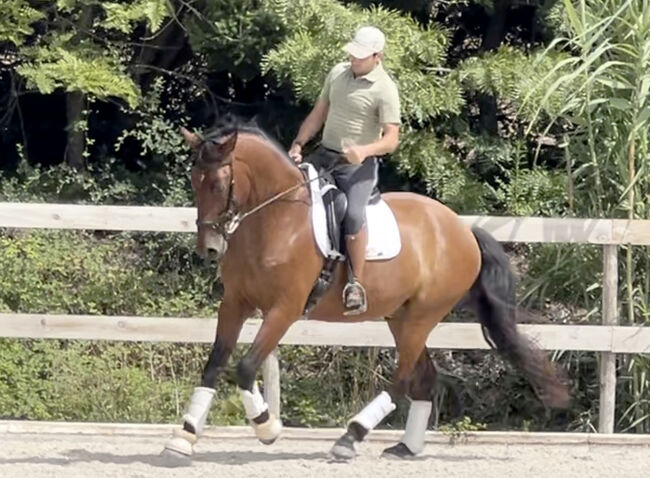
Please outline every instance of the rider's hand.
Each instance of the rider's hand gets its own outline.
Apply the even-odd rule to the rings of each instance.
[[[288,152],[289,157],[297,164],[301,163],[302,161],[302,148],[300,144],[294,142],[291,146]]]
[[[344,147],[342,151],[346,158],[349,163],[354,164],[360,164],[364,161],[367,156],[363,147],[356,145],[352,145],[350,146]]]

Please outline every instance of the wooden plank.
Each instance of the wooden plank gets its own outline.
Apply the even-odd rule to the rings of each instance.
[[[650,245],[650,220],[594,219],[561,218],[523,217],[460,216],[462,220],[470,225],[476,225],[485,229],[494,235],[496,239],[503,242],[554,243],[622,244]]]
[[[627,350],[633,351],[635,353],[646,353],[650,354],[650,327],[644,326],[638,326],[634,327],[615,327],[613,330],[613,336],[612,351],[615,353],[631,353]]]
[[[194,207],[104,206],[37,203],[0,203],[0,227],[141,231],[180,232],[195,232],[196,209]],[[621,220],[597,219],[489,216],[460,216],[463,221],[470,225],[477,225],[492,233],[499,241],[506,242],[586,243],[597,244],[623,244],[650,245],[650,220]]]
[[[600,379],[600,390],[599,433],[613,433],[615,417],[616,375],[616,353],[601,353],[599,371]],[[604,245],[603,250],[603,274],[604,272],[602,303],[602,321],[605,326],[613,326],[617,324],[618,320],[617,294],[618,288],[618,247],[614,245]]]
[[[650,220],[615,220],[613,223],[613,243],[619,244],[650,245]]]
[[[143,231],[178,232],[195,232],[196,208],[153,207],[143,206],[105,206],[58,204],[24,203],[0,203],[0,227],[23,228],[81,229],[94,230]]]
[[[55,315],[35,314],[0,314],[0,336],[19,338],[44,338],[131,341],[147,341],[213,343],[217,319]],[[544,349],[599,351],[612,351],[614,344],[618,353],[637,353],[650,351],[650,328],[598,326],[521,324],[518,329],[532,338]],[[394,347],[392,338],[385,323],[379,321],[348,324],[301,320],[292,326],[280,343],[290,345],[323,345]],[[488,349],[477,323],[441,323],[427,340],[427,347],[442,349]],[[246,321],[240,337],[239,343],[251,343],[261,322],[258,318]]]
[[[498,240],[504,242],[527,242],[532,243],[536,242],[551,243],[580,243],[609,244],[614,240],[612,236],[613,220],[605,219],[550,218],[532,217],[519,217],[461,216],[462,220],[471,226],[478,226],[490,232]]]

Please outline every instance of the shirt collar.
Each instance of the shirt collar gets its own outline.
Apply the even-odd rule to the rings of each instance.
[[[372,83],[376,82],[380,77],[383,71],[383,67],[381,61],[375,68],[368,73],[364,75],[355,78],[356,79],[364,79]],[[352,73],[351,67],[348,67],[350,75],[354,78],[353,71]]]

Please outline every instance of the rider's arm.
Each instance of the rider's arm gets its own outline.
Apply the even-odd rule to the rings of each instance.
[[[364,157],[375,156],[380,156],[385,154],[394,152],[396,150],[399,143],[399,125],[395,123],[384,123],[382,126],[383,133],[381,139],[373,143],[362,146],[364,150]]]
[[[384,154],[391,153],[395,151],[399,143],[400,105],[400,101],[397,88],[394,83],[390,83],[383,91],[379,100],[378,111],[379,120],[382,127],[382,137],[378,141],[362,146],[362,150],[359,156],[363,159],[372,156],[380,156]]]
[[[329,109],[329,102],[325,99],[319,98],[312,110],[303,122],[295,139],[292,144],[297,144],[302,147],[321,129],[326,120]]]

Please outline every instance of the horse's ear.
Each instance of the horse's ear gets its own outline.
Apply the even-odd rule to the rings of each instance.
[[[197,150],[201,143],[201,139],[198,134],[189,132],[185,127],[181,127],[181,132],[183,135],[185,142],[189,145],[192,150]]]
[[[218,146],[219,155],[222,157],[226,157],[234,150],[237,140],[238,133],[235,130],[231,135],[227,136]]]

